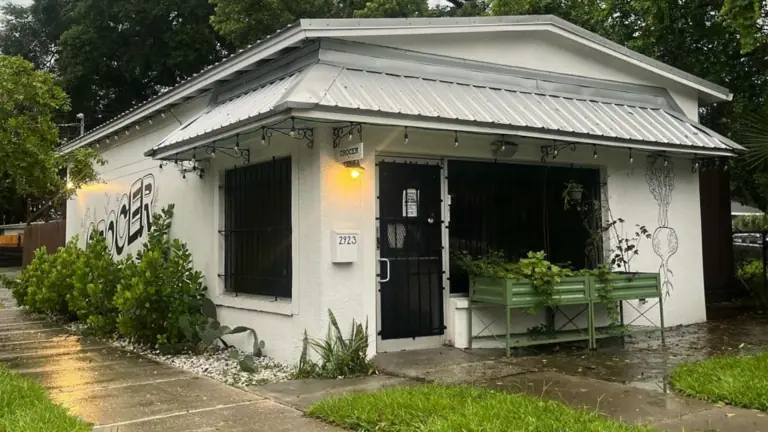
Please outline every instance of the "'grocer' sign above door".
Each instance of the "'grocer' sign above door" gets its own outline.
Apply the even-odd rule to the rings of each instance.
[[[355,161],[363,159],[363,143],[361,142],[359,143],[350,145],[345,147],[336,149],[335,154],[336,161],[341,163],[346,162]]]

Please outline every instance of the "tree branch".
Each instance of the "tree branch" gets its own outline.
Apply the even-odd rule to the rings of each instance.
[[[463,0],[448,0],[448,2],[452,4],[454,7],[459,8],[459,9],[463,7],[465,3]]]

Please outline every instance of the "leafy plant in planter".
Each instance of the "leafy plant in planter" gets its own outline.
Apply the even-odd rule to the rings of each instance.
[[[463,250],[455,255],[455,262],[472,277],[480,277],[500,279],[524,279],[530,281],[536,291],[541,297],[539,305],[529,312],[533,313],[541,307],[555,306],[554,295],[556,285],[560,283],[563,278],[576,275],[569,269],[558,266],[546,260],[546,254],[542,252],[528,252],[527,256],[516,262],[510,262],[506,260],[502,252],[491,252],[486,256],[474,257]]]
[[[573,205],[576,205],[582,201],[584,190],[584,186],[577,182],[573,181],[569,181],[565,183],[565,188],[562,194],[564,201],[564,208],[567,209]]]
[[[202,300],[202,309],[205,319],[197,323],[193,323],[188,316],[181,316],[179,319],[179,325],[187,339],[186,343],[176,346],[184,348],[192,345],[200,352],[204,351],[218,341],[226,348],[230,348],[230,345],[222,338],[225,336],[250,332],[253,338],[253,344],[252,353],[240,358],[238,351],[229,351],[235,353],[241,369],[247,372],[255,372],[255,358],[262,357],[265,346],[265,342],[259,339],[255,330],[251,328],[243,326],[239,326],[232,328],[220,324],[217,318],[217,310],[215,304],[207,297]]]

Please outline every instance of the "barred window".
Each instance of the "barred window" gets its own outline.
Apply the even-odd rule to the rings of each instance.
[[[225,237],[225,287],[228,292],[253,294],[284,298],[292,298],[292,238],[291,215],[291,159],[288,157],[226,171],[224,182],[225,210],[225,226],[222,233]]]

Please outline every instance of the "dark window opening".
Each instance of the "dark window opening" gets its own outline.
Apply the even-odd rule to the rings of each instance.
[[[225,287],[228,292],[253,294],[284,298],[292,298],[292,238],[291,215],[291,158],[283,158],[231,170],[225,173],[224,191],[225,201],[225,227],[222,233],[225,237]]]
[[[581,269],[595,266],[594,257],[601,257],[602,253],[586,253],[591,231],[585,225],[600,227],[600,175],[597,169],[526,165],[464,161],[448,161],[448,184],[450,197],[450,252],[466,251],[474,255],[484,255],[491,251],[503,251],[508,259],[515,260],[523,257],[530,251],[545,251],[550,262],[566,265],[574,269]],[[575,208],[564,209],[563,191],[570,180],[585,186],[581,202],[591,203],[585,217]],[[469,282],[467,274],[452,262],[450,269],[450,281],[451,293],[467,293]]]

